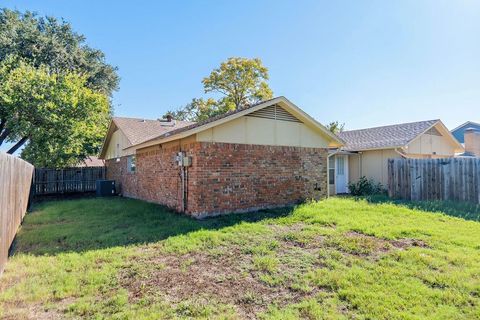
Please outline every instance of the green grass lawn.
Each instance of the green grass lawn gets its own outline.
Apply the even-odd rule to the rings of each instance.
[[[284,319],[480,319],[480,225],[476,209],[437,204],[422,206],[418,204],[357,201],[349,198],[334,198],[289,209],[282,209],[250,214],[239,214],[197,221],[168,211],[160,206],[139,201],[119,198],[48,202],[38,205],[26,218],[17,240],[15,250],[0,281],[0,318],[9,319],[156,319],[195,318],[239,319],[243,318]],[[440,211],[466,217],[470,220],[420,210]]]

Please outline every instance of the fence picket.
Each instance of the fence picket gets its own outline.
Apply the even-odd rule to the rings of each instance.
[[[40,168],[35,168],[35,176],[33,184],[34,195],[38,196],[43,195],[82,192],[94,192],[96,189],[96,181],[105,178],[105,167],[101,166],[102,167],[77,167],[60,169]]]
[[[480,204],[480,158],[454,158],[452,159],[389,159],[388,172],[388,179],[389,195],[394,198],[398,198],[416,200],[441,200],[464,201],[472,202]]]
[[[27,208],[29,197],[33,171],[33,166],[25,161],[10,155],[4,153],[0,153],[0,276],[4,269],[8,256],[9,249],[14,238],[17,230],[23,219]]]

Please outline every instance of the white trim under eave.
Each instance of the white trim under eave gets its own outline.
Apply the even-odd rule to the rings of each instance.
[[[386,147],[371,148],[365,149],[355,149],[354,151],[350,151],[354,153],[357,152],[357,153],[360,152],[372,151],[385,150],[396,149],[400,148],[404,148],[406,146],[390,146]]]

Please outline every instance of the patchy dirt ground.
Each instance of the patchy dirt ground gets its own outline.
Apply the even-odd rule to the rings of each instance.
[[[136,267],[132,269],[127,268],[122,271],[120,277],[120,284],[128,290],[130,302],[135,302],[148,296],[158,296],[175,305],[183,301],[214,301],[234,306],[235,310],[242,318],[255,319],[259,313],[266,311],[267,306],[274,305],[281,307],[315,296],[321,288],[302,287],[301,276],[311,270],[324,267],[320,251],[340,250],[346,258],[356,256],[366,259],[376,260],[393,250],[403,250],[413,246],[427,246],[424,242],[412,239],[386,240],[351,231],[344,234],[313,236],[305,235],[303,224],[297,224],[290,226],[271,226],[274,232],[274,237],[265,237],[247,246],[232,245],[219,247],[214,250],[201,252],[191,252],[187,254],[160,254],[148,250],[144,252],[142,261],[135,259],[134,263]],[[256,262],[266,257],[266,266]],[[269,267],[269,258],[273,261]]]

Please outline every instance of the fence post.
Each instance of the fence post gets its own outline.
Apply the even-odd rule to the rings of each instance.
[[[28,202],[27,206],[27,210],[28,212],[31,208],[32,202],[33,204],[33,199],[35,195],[35,169],[33,169],[32,173],[32,177],[30,187]]]
[[[85,192],[85,179],[83,167],[81,169],[81,180],[82,192]]]

